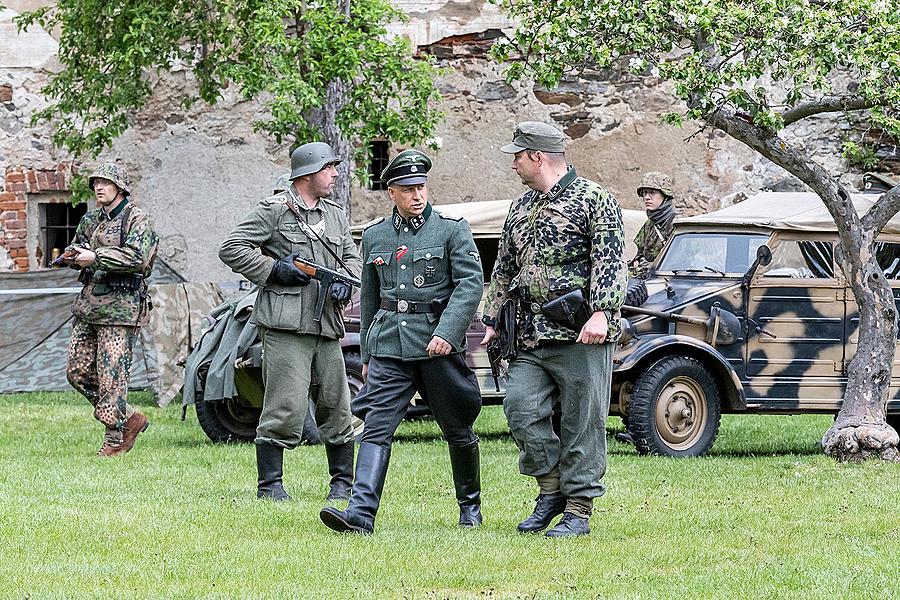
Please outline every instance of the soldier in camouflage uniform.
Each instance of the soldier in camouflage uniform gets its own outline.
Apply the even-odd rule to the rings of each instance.
[[[659,172],[648,172],[643,175],[640,185],[637,189],[637,196],[643,200],[648,218],[635,237],[634,242],[637,247],[637,253],[629,264],[629,275],[643,279],[648,278],[650,265],[657,257],[672,234],[674,219],[678,216],[673,204],[674,195],[672,181],[669,176]]]
[[[559,537],[588,534],[593,501],[606,491],[601,481],[606,467],[605,419],[608,413],[614,344],[619,334],[619,311],[625,294],[624,232],[620,208],[614,197],[598,184],[577,176],[574,167],[566,166],[563,135],[550,125],[526,121],[517,127],[512,142],[501,150],[514,155],[513,168],[530,190],[512,203],[504,228],[484,309],[485,345],[496,336],[495,324],[501,305],[509,299],[516,303],[518,333],[516,357],[510,360],[504,408],[512,433],[520,449],[519,472],[536,478],[540,491],[533,514],[518,525],[520,533],[537,533],[547,528],[554,517],[563,514],[561,521],[545,535]],[[542,305],[578,288],[584,292],[589,318],[580,331],[549,319],[542,312]],[[554,405],[561,415],[558,431],[553,424]]]
[[[326,289],[295,266],[292,259],[299,257],[337,271],[349,271],[355,278],[362,267],[343,207],[329,200],[337,176],[335,165],[341,162],[328,144],[317,142],[302,145],[292,152],[290,182],[285,190],[259,202],[243,222],[235,227],[220,247],[219,258],[232,269],[260,287],[252,315],[262,339],[264,399],[255,442],[258,474],[258,497],[279,500],[291,499],[283,487],[283,450],[298,447],[309,406],[309,389],[314,368],[320,383],[315,416],[325,447],[330,477],[327,501],[347,500],[352,482],[354,445],[350,409],[350,393],[339,339],[344,336],[343,309],[351,294],[351,286],[337,281]],[[328,295],[320,322],[313,319],[319,293]]]
[[[137,435],[148,428],[149,420],[126,402],[134,344],[139,335],[139,328],[148,322],[149,302],[146,279],[151,272],[158,248],[158,238],[146,213],[129,201],[130,181],[124,168],[113,163],[103,163],[89,176],[89,184],[95,195],[97,208],[88,212],[79,223],[72,246],[66,250],[74,256],[67,261],[70,266],[82,269],[78,280],[85,286],[72,305],[75,318],[67,365],[67,379],[94,407],[94,417],[107,428],[98,455],[106,457],[122,454],[133,449]]]
[[[416,390],[431,408],[449,446],[450,459],[459,512],[459,527],[474,528],[482,524],[479,445],[472,426],[481,409],[481,395],[475,375],[465,362],[466,333],[483,294],[483,273],[478,252],[466,221],[442,215],[428,203],[426,181],[432,162],[428,156],[416,150],[405,150],[388,164],[381,176],[395,205],[391,218],[375,222],[364,231],[362,244],[364,264],[362,276],[360,334],[365,386],[353,403],[353,413],[365,420],[351,498],[347,511],[324,508],[319,515],[327,526],[339,532],[372,533],[388,467],[393,436]]]

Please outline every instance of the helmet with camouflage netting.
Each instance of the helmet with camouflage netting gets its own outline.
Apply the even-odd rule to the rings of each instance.
[[[123,166],[111,162],[102,163],[96,167],[89,177],[89,186],[93,191],[95,179],[102,178],[112,182],[121,189],[125,196],[130,195],[130,178],[126,170]]]

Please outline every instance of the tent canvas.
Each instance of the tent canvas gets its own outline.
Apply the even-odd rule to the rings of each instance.
[[[18,273],[0,273],[0,393],[64,390],[71,389],[65,377],[67,353],[72,324],[71,303],[82,287],[76,280],[77,272],[69,268]],[[184,360],[187,356],[190,344],[199,339],[202,316],[222,301],[221,293],[215,284],[189,283],[162,260],[158,260],[150,279],[150,292],[154,305],[149,323],[136,346],[130,383],[131,389],[151,389],[162,406],[176,396],[181,387]]]

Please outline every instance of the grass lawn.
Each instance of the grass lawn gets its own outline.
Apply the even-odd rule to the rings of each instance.
[[[682,460],[638,457],[631,447],[611,441],[606,496],[597,502],[590,537],[564,541],[516,534],[515,525],[530,512],[537,488],[516,471],[517,454],[499,407],[486,407],[475,427],[482,439],[485,526],[477,531],[459,531],[446,449],[433,422],[406,422],[398,433],[375,535],[367,538],[333,534],[317,518],[327,488],[324,449],[305,446],[286,455],[286,486],[295,501],[281,504],[255,500],[255,455],[251,445],[213,446],[199,429],[192,409],[183,423],[180,408],[156,409],[140,394],[133,397],[153,422],[127,457],[102,460],[94,456],[102,434],[86,403],[73,393],[0,395],[0,596],[12,598],[132,597],[221,598],[357,597],[386,598],[774,598],[896,598],[900,589],[900,516],[900,465],[841,465],[821,455],[816,445],[830,416],[779,417],[726,416],[710,457]]]

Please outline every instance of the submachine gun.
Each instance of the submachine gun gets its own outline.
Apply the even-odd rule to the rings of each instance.
[[[294,266],[301,271],[312,278],[317,279],[320,283],[320,289],[317,300],[314,316],[314,320],[318,323],[321,319],[325,301],[332,284],[336,282],[341,282],[359,288],[361,284],[360,280],[348,274],[344,274],[328,268],[303,258],[298,257],[293,260]]]

